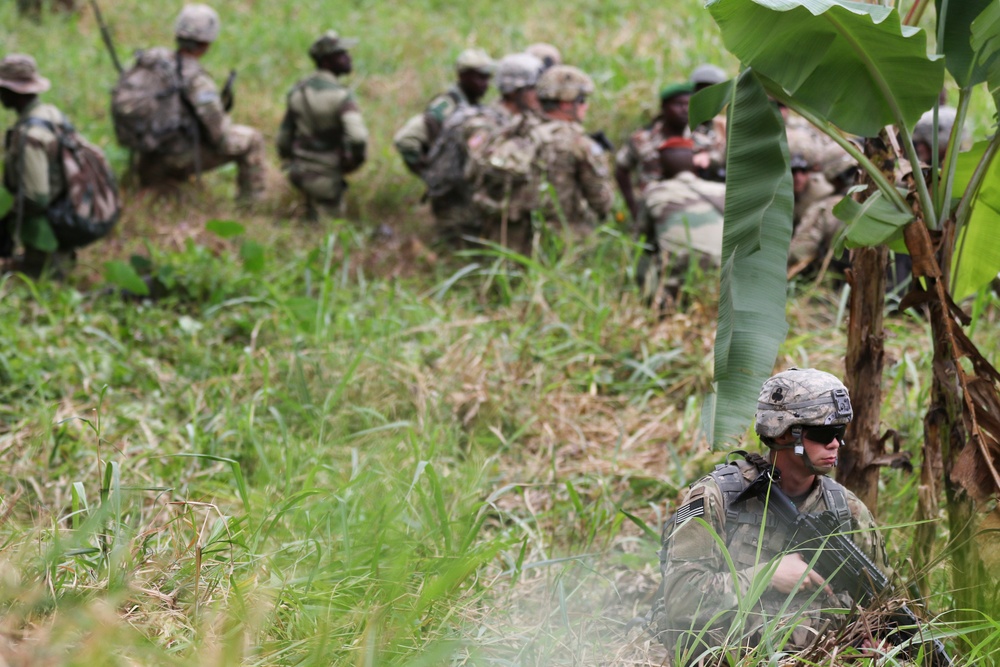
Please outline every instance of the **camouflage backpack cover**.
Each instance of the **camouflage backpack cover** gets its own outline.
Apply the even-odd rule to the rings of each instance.
[[[449,116],[427,154],[427,164],[421,175],[427,187],[428,197],[439,198],[447,195],[463,187],[466,183],[465,171],[469,152],[468,143],[471,137],[484,133],[489,133],[502,126],[503,118],[494,108],[468,105],[461,107]]]
[[[64,121],[59,126],[41,118],[29,118],[22,122],[29,126],[42,126],[57,136],[58,145],[58,158],[65,177],[66,193],[52,204],[46,214],[61,249],[83,247],[105,236],[117,222],[121,211],[121,203],[116,179],[103,151],[83,138],[69,122]]]
[[[540,208],[544,174],[538,163],[539,151],[543,142],[535,130],[541,122],[537,117],[529,114],[510,124],[490,133],[473,134],[468,141],[469,157],[466,168],[466,178],[473,190],[473,204],[484,217],[493,220],[517,221],[529,217],[532,211]]]
[[[133,66],[122,73],[112,92],[111,111],[116,138],[122,146],[143,153],[157,152],[172,141],[188,134],[191,128],[192,120],[185,104],[179,71],[179,62],[175,53],[167,48],[158,47],[137,52]]]

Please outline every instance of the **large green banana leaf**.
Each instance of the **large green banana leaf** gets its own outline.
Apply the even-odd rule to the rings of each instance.
[[[981,69],[997,108],[1000,109],[1000,0],[993,0],[973,22],[971,26],[972,37],[971,45],[976,54],[977,66]]]
[[[974,45],[971,39],[973,21],[991,6],[998,6],[998,0],[935,0],[936,13],[939,32],[942,36],[941,46],[946,58],[947,68],[961,88],[978,84],[986,80],[989,63],[980,56],[981,47]],[[942,11],[942,6],[946,4],[946,10]]]
[[[792,228],[793,193],[784,128],[780,116],[751,70],[745,70],[738,79],[729,104],[727,174],[723,255],[725,263],[720,286],[719,318],[715,351],[715,397],[709,401],[703,417],[703,426],[714,447],[722,448],[744,435],[752,417],[761,384],[770,374],[788,327],[785,317],[787,252]]]
[[[993,280],[1000,271],[1000,234],[996,233],[1000,225],[1000,161],[995,156],[991,161],[973,204],[968,220],[961,230],[956,244],[955,257],[952,266],[952,296],[958,302]],[[960,155],[955,181],[956,191],[961,192],[967,188],[972,173],[986,152],[989,142],[982,142],[969,151]]]
[[[897,11],[883,6],[832,0],[710,0],[707,6],[720,27],[726,47],[746,65],[782,86],[786,92],[813,112],[848,132],[864,136],[875,136],[883,126],[899,123],[911,129],[922,113],[931,107],[940,92],[944,77],[944,60],[927,54],[926,34],[921,30],[901,25]]]

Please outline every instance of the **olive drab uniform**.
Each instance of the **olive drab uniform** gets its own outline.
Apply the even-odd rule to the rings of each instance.
[[[644,256],[639,268],[640,282],[646,295],[652,297],[661,289],[667,289],[672,295],[676,293],[692,260],[705,269],[721,266],[725,196],[725,184],[704,180],[689,172],[681,172],[673,178],[652,183],[646,187],[639,213],[639,226],[652,248],[651,256]]]
[[[614,193],[608,162],[608,155],[602,146],[588,136],[580,123],[555,119],[546,119],[532,131],[538,144],[537,164],[543,175],[543,181],[550,186],[556,198],[542,195],[541,202],[543,215],[548,223],[557,225],[563,221],[577,233],[587,233],[610,212],[613,201]]]
[[[280,127],[277,142],[279,155],[285,161],[289,180],[308,197],[310,216],[338,217],[342,215],[342,199],[346,184],[343,176],[359,167],[364,159],[368,137],[368,133],[351,89],[339,81],[336,75],[326,70],[318,70],[297,83],[287,95],[287,111]]]
[[[265,151],[263,137],[259,131],[247,126],[234,124],[224,109],[219,90],[210,76],[201,66],[197,58],[182,52],[178,56],[171,53],[170,57],[178,59],[180,75],[182,100],[196,120],[196,131],[180,134],[154,152],[139,154],[138,168],[141,181],[145,184],[152,185],[168,179],[183,180],[200,171],[207,171],[234,161],[238,169],[237,182],[239,199],[247,201],[259,200],[265,190]]]
[[[664,527],[665,551],[663,555],[664,613],[659,625],[662,639],[670,651],[686,652],[688,664],[706,648],[720,646],[730,629],[741,600],[748,613],[732,637],[749,646],[759,643],[762,625],[777,620],[792,632],[786,650],[798,650],[807,647],[819,633],[835,628],[836,621],[845,617],[821,611],[834,609],[847,610],[853,606],[849,597],[842,593],[832,598],[821,592],[803,591],[790,596],[768,588],[757,597],[750,597],[752,590],[761,590],[758,576],[765,576],[770,562],[781,557],[791,537],[786,526],[766,520],[764,504],[755,496],[737,506],[732,502],[760,473],[755,465],[741,460],[716,467],[715,471],[693,484],[672,522]],[[855,495],[827,476],[819,476],[812,490],[797,505],[802,514],[833,510],[845,533],[849,531],[854,542],[883,572],[887,571],[883,542],[870,511]],[[724,553],[714,538],[712,531],[724,539],[737,576],[733,577]],[[692,519],[701,517],[713,530]],[[701,630],[708,630],[700,640],[696,638]]]
[[[428,154],[443,130],[446,122],[456,111],[472,106],[458,85],[453,85],[444,93],[433,98],[423,113],[410,118],[394,136],[394,145],[411,171],[422,177],[427,164]],[[428,195],[431,209],[434,216],[439,240],[446,244],[455,244],[464,235],[477,233],[478,227],[474,224],[470,195],[466,188],[457,188],[441,196]]]
[[[23,211],[19,238],[27,250],[48,253],[59,250],[54,232],[46,216],[46,212],[50,205],[63,196],[66,190],[66,182],[58,156],[58,136],[44,124],[29,124],[29,119],[39,119],[57,127],[65,121],[63,114],[53,105],[41,103],[36,99],[22,110],[16,124],[6,133],[4,159],[4,185],[9,192],[16,196],[20,186]]]

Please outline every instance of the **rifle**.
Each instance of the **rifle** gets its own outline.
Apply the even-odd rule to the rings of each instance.
[[[220,94],[220,98],[224,109],[227,113],[231,111],[234,105],[235,100],[233,87],[237,74],[237,70],[231,69]]]
[[[890,587],[889,580],[849,537],[842,534],[838,519],[832,511],[816,514],[802,514],[777,483],[780,478],[780,471],[772,466],[765,466],[758,477],[735,500],[734,505],[756,496],[764,505],[768,515],[788,527],[792,536],[791,551],[808,552],[807,563],[815,553],[814,568],[834,590],[846,591],[862,608],[881,598]],[[925,656],[930,667],[950,667],[953,663],[943,644],[937,639],[922,641],[919,619],[904,605],[891,613],[891,623],[894,629],[885,638],[896,646],[916,637],[917,643],[928,645],[932,650]]]
[[[95,17],[98,23],[103,41],[111,57],[117,72],[121,75],[124,71],[113,44],[110,32],[104,19],[96,0],[91,0],[91,5],[95,13]]]

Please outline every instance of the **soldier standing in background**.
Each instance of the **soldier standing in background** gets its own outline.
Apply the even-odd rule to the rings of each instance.
[[[231,162],[237,165],[238,202],[252,203],[263,199],[265,187],[265,153],[263,137],[259,131],[247,126],[233,124],[225,108],[217,86],[199,62],[219,35],[220,25],[218,14],[211,8],[200,3],[183,7],[175,23],[176,54],[164,49],[151,49],[137,54],[137,61],[159,59],[166,59],[174,64],[181,86],[179,93],[185,113],[185,131],[176,133],[153,151],[140,152],[138,156],[138,172],[142,185],[155,185],[170,180],[182,180]]]
[[[505,55],[498,63],[496,78],[496,85],[500,93],[501,97],[494,106],[501,115],[509,121],[527,113],[536,113],[540,111],[536,88],[537,82],[544,68],[542,61],[535,56],[525,53]]]
[[[309,54],[316,66],[316,71],[298,82],[287,95],[287,110],[279,130],[277,146],[291,183],[306,195],[310,220],[343,216],[343,195],[347,185],[343,176],[358,169],[365,162],[368,133],[351,89],[339,81],[339,77],[352,72],[352,61],[348,49],[356,44],[356,40],[341,37],[336,31],[328,30],[310,46]]]

